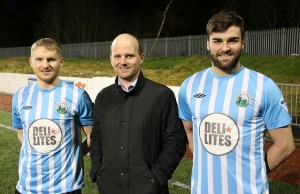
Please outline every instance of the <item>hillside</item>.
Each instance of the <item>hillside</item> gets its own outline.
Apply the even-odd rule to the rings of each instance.
[[[179,57],[157,58],[146,58],[142,66],[142,70],[147,77],[163,84],[170,85],[179,86],[186,77],[198,71],[211,66],[210,57],[195,55],[190,57]],[[247,67],[260,72],[272,78],[277,83],[287,83],[300,84],[300,56],[247,56],[245,55],[241,57],[241,63]],[[69,59],[67,58],[61,70],[60,76],[83,77],[114,76],[114,72],[110,64],[109,59]],[[27,57],[17,57],[15,58],[0,58],[0,72],[3,72],[33,74]]]

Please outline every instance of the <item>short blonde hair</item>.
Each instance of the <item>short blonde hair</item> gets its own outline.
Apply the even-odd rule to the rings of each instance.
[[[61,50],[59,45],[54,39],[48,38],[42,38],[33,43],[33,45],[31,47],[31,55],[32,53],[36,48],[41,46],[42,47],[43,47],[51,51],[57,51],[57,52],[61,57]]]
[[[143,53],[142,47],[140,43],[140,42],[134,35],[127,33],[121,33],[123,34],[119,34],[113,41],[111,45],[111,47],[112,47],[118,37],[123,36],[125,36],[130,37],[136,41],[137,45],[138,52],[141,56]],[[110,54],[111,56],[111,51]]]

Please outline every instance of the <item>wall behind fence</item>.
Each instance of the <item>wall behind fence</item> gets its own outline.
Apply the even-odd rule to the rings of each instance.
[[[287,28],[270,30],[252,31],[246,31],[244,53],[251,55],[300,55],[300,27],[296,27],[294,28]],[[181,56],[190,56],[196,54],[203,55],[207,55],[208,53],[206,49],[206,35],[196,35],[192,36],[170,37],[154,39],[141,39],[140,42],[143,49],[147,57],[158,57]],[[61,45],[63,56],[66,58],[108,58],[110,53],[110,47],[111,41],[107,41],[105,42],[84,43],[76,44],[67,44]],[[16,47],[14,48],[0,48],[0,57],[9,57],[30,56],[30,47]],[[153,44],[155,46],[152,50]]]
[[[94,101],[97,95],[100,91],[101,89],[114,83],[115,79],[115,77],[100,77],[86,78],[72,77],[68,77],[60,76],[60,79],[67,81],[73,82],[75,85],[84,89],[85,89],[90,96],[93,101]],[[30,82],[36,80],[36,76],[32,74],[27,74],[7,73],[0,73],[0,93],[10,94],[14,94],[19,88],[24,86],[28,84]],[[179,86],[167,86],[175,93],[177,99],[177,94],[179,90]]]
[[[114,83],[115,77],[97,77],[89,78],[67,77],[60,77],[60,79],[73,82],[77,86],[85,89],[88,93],[93,101],[94,101],[96,97],[100,90],[109,85]],[[300,85],[292,84],[285,84],[277,83],[283,94],[288,105],[289,110],[293,118],[292,123],[297,126],[300,126]],[[0,93],[13,94],[21,87],[25,86],[31,81],[36,79],[36,75],[27,74],[5,73],[0,73]],[[179,88],[178,86],[168,86],[174,93],[177,99]]]

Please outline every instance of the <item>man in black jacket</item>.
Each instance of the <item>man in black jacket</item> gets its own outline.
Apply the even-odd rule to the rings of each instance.
[[[96,97],[94,111],[94,122],[93,131],[91,135],[91,148],[90,155],[92,162],[92,169],[90,173],[92,181],[96,181],[98,189],[101,194],[164,194],[169,193],[168,188],[168,182],[186,150],[186,135],[181,121],[178,116],[178,112],[176,99],[172,90],[165,86],[152,81],[144,77],[140,67],[144,60],[144,54],[138,41],[135,37],[129,34],[121,34],[113,40],[111,47],[111,63],[117,75],[115,83],[103,89]]]

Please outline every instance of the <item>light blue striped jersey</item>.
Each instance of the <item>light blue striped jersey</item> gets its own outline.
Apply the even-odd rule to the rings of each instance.
[[[185,80],[180,88],[178,99],[179,111],[180,118],[193,123],[193,136],[194,142],[193,165],[191,183],[191,193],[196,194],[256,194],[269,193],[269,189],[264,160],[264,149],[265,133],[267,129],[270,130],[290,124],[291,119],[281,92],[274,82],[269,78],[259,73],[242,66],[235,74],[227,76],[218,76],[213,73],[211,68],[206,69],[194,74]]]
[[[19,180],[16,187],[19,192],[24,193],[38,193],[42,194],[51,193],[64,193],[73,191],[82,188],[83,182],[83,157],[81,149],[81,126],[92,126],[92,102],[89,96],[84,90],[64,81],[60,81],[60,83],[54,88],[47,90],[40,89],[35,82],[31,83],[26,86],[21,88],[14,94],[12,102],[12,127],[15,128],[23,129],[23,143],[20,151],[19,166]]]

